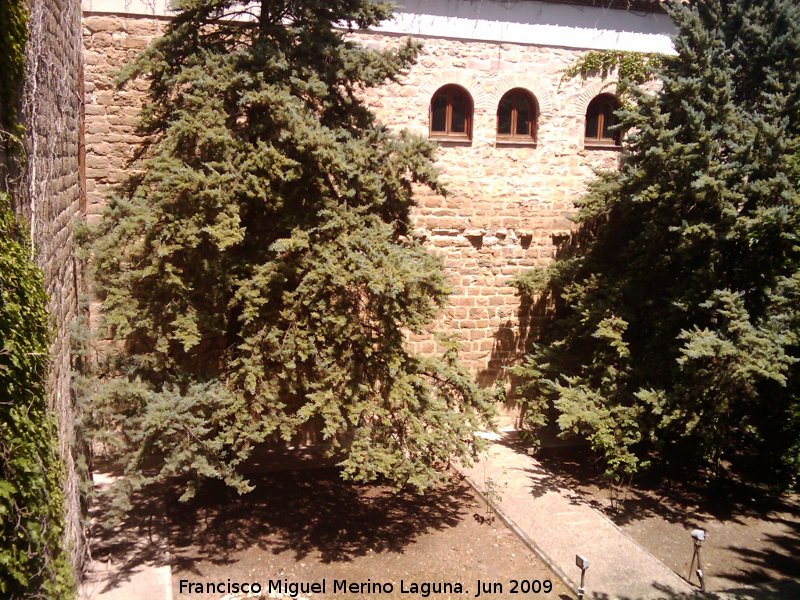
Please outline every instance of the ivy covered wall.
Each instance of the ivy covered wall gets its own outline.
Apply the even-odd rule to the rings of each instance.
[[[39,473],[43,489],[59,484],[48,493],[49,503],[34,503],[38,510],[49,510],[58,503],[60,521],[51,520],[45,529],[28,529],[28,542],[52,548],[49,554],[25,550],[34,573],[46,573],[49,587],[38,588],[37,580],[10,574],[15,560],[10,554],[0,555],[0,581],[30,586],[22,596],[59,598],[67,595],[68,575],[80,568],[85,547],[82,519],[81,486],[75,457],[78,453],[75,428],[76,413],[70,390],[72,367],[69,330],[78,313],[78,297],[82,279],[73,250],[73,226],[81,212],[80,141],[82,62],[80,0],[3,0],[0,4],[0,154],[0,190],[10,193],[5,202],[4,222],[7,229],[0,236],[5,244],[15,244],[14,253],[29,260],[28,270],[37,268],[44,293],[35,300],[45,302],[44,314],[48,341],[37,350],[37,376],[41,378],[43,394],[36,402],[11,396],[10,387],[0,387],[1,418],[4,428],[2,440],[13,431],[22,432],[22,426],[14,420],[11,409],[27,401],[31,408],[26,414],[33,419],[26,443],[49,442],[32,462],[16,475]],[[3,266],[1,316],[14,305],[9,298],[17,298],[20,279],[9,275],[12,261]],[[0,377],[8,376],[10,332],[19,330],[8,315],[0,317],[8,320],[0,331]],[[0,498],[27,514],[8,485],[0,493]],[[0,548],[10,547],[15,538],[2,532]],[[57,538],[63,541],[64,554],[49,546]],[[37,494],[36,487],[25,483],[25,494]],[[0,522],[5,524],[11,517],[0,510]],[[14,593],[0,589],[0,597],[15,597]],[[6,455],[1,460],[9,470],[14,468]],[[4,470],[0,479],[7,481],[13,474]],[[45,523],[41,514],[25,517]],[[62,571],[62,558],[70,568]]]
[[[27,239],[11,211],[8,194],[0,193],[0,596],[7,598],[69,598],[73,586],[72,570],[64,546],[63,529],[64,517],[62,464],[58,453],[53,416],[47,411],[46,395],[49,337],[46,307],[47,300],[42,273],[29,259]]]

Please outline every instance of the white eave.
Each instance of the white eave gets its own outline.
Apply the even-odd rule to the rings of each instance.
[[[169,16],[175,13],[168,8],[172,0],[81,0],[82,4],[82,11],[92,13],[103,13],[127,15],[158,16]]]
[[[674,53],[671,37],[675,32],[675,27],[668,15],[662,12],[627,10],[549,1],[491,0],[399,0],[394,18],[376,27],[375,31],[403,35],[430,37],[588,49],[608,49],[645,52]],[[82,0],[82,10],[93,14],[102,13],[140,15],[170,16],[169,0]]]
[[[627,51],[674,53],[671,37],[677,30],[668,15],[662,12],[624,10],[550,2],[495,0],[401,0],[394,18],[377,27],[378,31],[417,36],[425,36],[588,49],[613,49]]]

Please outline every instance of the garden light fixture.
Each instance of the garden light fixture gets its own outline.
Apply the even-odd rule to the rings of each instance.
[[[585,573],[589,566],[589,560],[581,555],[576,555],[576,564],[581,570],[581,575],[580,586],[578,589],[578,600],[583,600],[584,596],[584,583]]]
[[[702,544],[706,539],[706,534],[704,530],[700,529],[694,529],[691,533],[694,545],[694,553],[690,565],[689,574],[687,580],[690,581],[693,567],[696,559],[697,565],[696,573],[700,584],[701,591],[705,591],[704,577],[701,564],[700,551]]]

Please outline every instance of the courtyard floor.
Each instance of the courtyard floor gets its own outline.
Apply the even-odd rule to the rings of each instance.
[[[302,598],[407,598],[426,597],[426,582],[431,597],[443,599],[476,597],[499,598],[541,597],[566,600],[575,597],[544,563],[492,513],[461,476],[454,475],[445,485],[424,496],[408,492],[396,493],[388,486],[351,484],[341,481],[333,468],[267,474],[254,480],[256,491],[242,498],[221,486],[209,486],[200,499],[184,504],[167,494],[141,509],[123,530],[101,534],[94,542],[94,557],[103,565],[105,556],[126,567],[104,587],[108,598],[115,598],[114,585],[122,589],[142,565],[156,563],[161,552],[172,566],[172,598],[219,599],[245,598],[246,594],[190,592],[190,584],[213,582],[258,582],[266,590],[270,580],[284,582],[326,582],[325,592],[299,593]],[[375,593],[333,593],[334,581],[350,584],[382,584]],[[282,598],[289,595],[274,592],[263,597]],[[450,584],[442,593],[432,585]],[[156,550],[146,550],[150,539]]]
[[[688,575],[693,549],[690,533],[695,528],[704,529],[708,537],[701,550],[707,591],[715,593],[723,593],[742,598],[788,600],[800,598],[800,497],[796,494],[776,494],[760,485],[744,481],[726,480],[712,481],[688,472],[681,476],[654,475],[614,493],[580,451],[562,449],[537,458],[551,474],[554,482],[573,490],[581,500],[603,513],[652,554],[685,579]],[[691,582],[698,583],[694,574]]]
[[[300,598],[350,597],[405,598],[475,598],[506,598],[537,597],[567,599],[575,597],[554,571],[495,516],[462,477],[455,475],[444,485],[424,496],[407,492],[395,493],[389,486],[343,483],[333,467],[262,474],[253,480],[257,491],[242,497],[221,486],[207,485],[199,499],[180,504],[175,491],[165,491],[147,502],[140,500],[128,521],[113,529],[103,529],[104,511],[97,505],[93,512],[93,584],[81,598],[122,599],[145,597],[137,591],[159,581],[163,594],[146,593],[146,600],[189,598],[236,600],[250,595],[233,593],[199,593],[189,584],[258,582],[266,592],[270,582],[325,584],[325,590],[300,591]],[[586,545],[591,557],[587,598],[618,597],[601,591],[600,564],[609,558],[612,583],[620,572],[635,578],[664,568],[672,598],[694,598],[696,587],[669,577],[687,577],[692,556],[690,529],[700,527],[709,534],[701,553],[709,598],[800,599],[800,503],[796,496],[774,496],[755,486],[739,483],[709,494],[701,482],[661,479],[640,483],[612,502],[607,487],[583,457],[567,450],[532,458],[513,432],[505,432],[484,455],[484,461],[506,457],[492,467],[476,465],[470,476],[476,488],[502,511],[517,504],[515,525],[528,526],[529,542],[550,559],[556,570],[576,583],[575,544],[566,533],[571,526],[582,532],[612,526],[597,538],[616,538],[619,548],[603,550],[599,542]],[[628,553],[654,556],[654,569],[635,567]],[[342,594],[341,583],[376,586]],[[554,554],[564,550],[561,563],[542,550],[548,542]],[[549,508],[541,503],[548,498],[560,504]],[[271,598],[289,597],[272,589]],[[622,532],[614,534],[611,520]]]

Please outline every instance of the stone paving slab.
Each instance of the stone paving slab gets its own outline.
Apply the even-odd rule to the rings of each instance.
[[[134,554],[144,548],[148,548],[148,554],[152,554],[151,560],[140,564],[129,562],[130,556],[108,556],[107,560],[93,560],[87,565],[86,572],[78,590],[77,600],[173,600],[171,569],[165,542],[154,535],[147,539],[138,540],[128,551]],[[101,490],[117,481],[117,476],[97,471],[93,475],[93,482],[96,489]]]
[[[96,567],[88,573],[79,590],[78,600],[172,600],[172,591],[171,570],[168,565],[163,566],[145,565],[121,579],[117,577],[117,571],[113,567],[107,571],[100,567]]]
[[[543,468],[536,459],[515,448],[516,432],[507,430],[497,434],[486,434],[490,442],[480,461],[471,467],[461,469],[478,491],[487,496],[503,519],[516,529],[571,587],[577,590],[580,579],[580,569],[575,565],[576,553],[590,559],[585,581],[585,597],[600,600],[642,600],[659,599],[682,600],[696,597],[696,588],[690,585],[642,547],[604,515],[581,500],[578,495],[557,483],[553,475]]]

